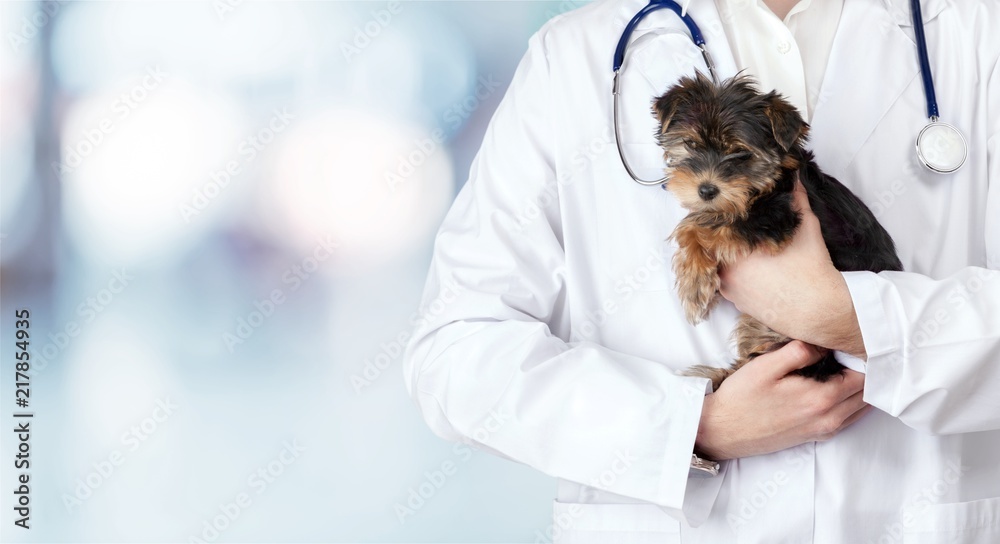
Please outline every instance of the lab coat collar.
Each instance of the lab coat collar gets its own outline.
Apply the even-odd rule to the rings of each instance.
[[[648,0],[619,0],[619,8],[616,19],[616,26],[624,29],[630,19],[650,1]],[[664,12],[670,12],[661,14],[677,20],[678,24],[680,21],[678,17],[668,10],[664,9],[646,16],[635,28],[635,32],[661,27],[662,25],[661,17],[657,17],[657,13]],[[675,0],[681,7],[683,13],[688,14],[690,5],[694,0]],[[692,15],[695,19],[696,24],[702,27],[703,23],[697,17],[697,15]],[[711,3],[714,7],[714,1],[702,1],[701,3]]]
[[[880,0],[884,7],[891,15],[893,21],[898,25],[904,27],[913,27],[909,0]],[[921,9],[923,20],[925,24],[931,21],[939,15],[948,5],[948,0],[921,0]]]

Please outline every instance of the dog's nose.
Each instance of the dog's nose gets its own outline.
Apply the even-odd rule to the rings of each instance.
[[[704,200],[708,201],[714,199],[718,195],[719,191],[715,185],[707,183],[704,183],[699,186],[698,192],[700,197]]]

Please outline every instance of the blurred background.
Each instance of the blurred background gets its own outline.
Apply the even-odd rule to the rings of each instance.
[[[205,0],[188,2],[1,2],[0,9],[0,347],[2,359],[0,537],[3,542],[547,542],[555,481],[526,467],[438,439],[428,430],[405,391],[399,359],[413,322],[426,310],[418,307],[435,231],[461,185],[492,115],[532,34],[550,17],[583,4],[574,1],[304,2]],[[15,527],[16,451],[15,412],[30,412],[30,530]],[[30,406],[15,406],[15,311],[30,310]]]

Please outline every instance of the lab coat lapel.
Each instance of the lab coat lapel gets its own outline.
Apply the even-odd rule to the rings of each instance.
[[[890,13],[892,18],[898,26],[905,27],[912,27],[912,18],[910,12],[910,0],[882,0],[882,3]],[[937,17],[948,4],[948,0],[921,0],[921,5],[922,17],[925,25]]]
[[[910,85],[921,85],[915,43],[899,25],[910,25],[910,13],[906,3],[895,0],[876,3],[869,0],[846,0],[813,117],[811,139],[819,161],[830,174],[840,178],[886,113]],[[938,15],[944,6],[944,2],[933,0],[923,9],[925,24]]]

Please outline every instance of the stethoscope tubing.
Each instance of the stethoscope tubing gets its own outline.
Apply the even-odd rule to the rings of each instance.
[[[917,44],[918,58],[926,100],[927,112],[929,118],[933,121],[937,121],[939,114],[934,83],[929,58],[922,17],[922,12],[919,0],[911,0],[911,15],[914,27],[914,31]]]
[[[696,46],[703,48],[705,41],[698,26],[691,17],[683,12],[683,8],[672,0],[651,0],[648,4],[635,14],[626,26],[615,50],[613,65],[613,71],[618,72],[624,61],[628,40],[638,23],[649,14],[660,9],[667,8],[675,12],[688,28],[692,39]]]
[[[616,46],[613,62],[613,70],[614,74],[612,87],[613,99],[613,118],[616,146],[622,163],[630,177],[637,183],[644,186],[664,185],[669,179],[669,175],[656,180],[645,180],[639,177],[632,169],[626,159],[621,141],[619,117],[620,113],[619,97],[620,93],[620,84],[619,75],[625,61],[625,54],[629,39],[634,29],[643,18],[654,11],[666,8],[676,13],[688,28],[694,43],[700,50],[713,81],[718,85],[719,79],[714,62],[707,49],[706,43],[698,26],[690,15],[684,14],[681,6],[672,0],[651,0],[648,4],[633,16],[626,26]]]

